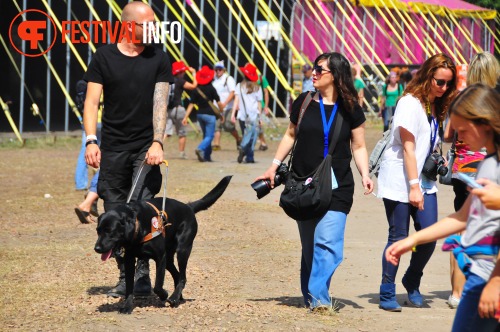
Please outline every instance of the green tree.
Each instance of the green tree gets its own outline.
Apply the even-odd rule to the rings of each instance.
[[[466,2],[482,7],[490,9],[494,9],[497,11],[497,15],[500,14],[500,1],[496,0],[466,0]]]

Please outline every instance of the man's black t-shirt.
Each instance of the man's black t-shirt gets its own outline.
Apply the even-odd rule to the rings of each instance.
[[[211,84],[199,85],[197,89],[193,90],[191,94],[191,103],[197,104],[199,108],[197,114],[206,114],[216,116],[212,109],[209,105],[207,99],[209,100],[213,102],[214,100],[218,102],[220,99],[218,94],[215,88]],[[199,88],[205,95],[208,98],[206,99],[202,97],[198,92]]]
[[[352,205],[354,190],[354,181],[350,165],[352,157],[351,150],[351,130],[357,128],[365,122],[365,117],[363,111],[357,104],[352,112],[347,111],[340,96],[337,101],[338,104],[337,113],[329,131],[329,142],[331,142],[339,111],[341,112],[344,120],[338,141],[333,152],[332,165],[333,171],[338,183],[338,188],[332,191],[332,202],[329,209],[342,212],[348,214]],[[305,112],[301,122],[293,159],[293,170],[299,176],[306,176],[313,173],[323,160],[324,147],[323,128],[321,112],[319,102],[312,100]],[[301,106],[307,93],[302,93],[293,103],[290,117],[290,121],[296,125],[298,121]],[[324,105],[327,121],[333,110],[333,105]]]
[[[171,65],[167,54],[161,50],[150,46],[146,47],[140,55],[133,57],[127,56],[120,52],[116,44],[111,44],[99,48],[94,55],[86,73],[83,78],[88,82],[98,83],[103,85],[104,106],[102,120],[102,130],[101,149],[116,151],[130,151],[139,149],[153,142],[153,99],[155,84],[159,82],[173,82],[173,77],[171,71]]]

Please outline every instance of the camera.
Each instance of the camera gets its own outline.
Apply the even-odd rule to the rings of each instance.
[[[436,152],[429,155],[426,159],[423,166],[422,173],[429,179],[433,181],[437,181],[437,176],[438,174],[442,176],[446,175],[448,171],[447,167],[445,166],[446,160],[438,153]]]
[[[262,180],[258,180],[251,184],[252,189],[254,189],[257,194],[257,198],[259,199],[265,196],[270,193],[271,189],[271,181],[266,179]],[[281,163],[277,170],[275,175],[274,182],[275,187],[281,185],[285,180],[289,172],[287,164]]]

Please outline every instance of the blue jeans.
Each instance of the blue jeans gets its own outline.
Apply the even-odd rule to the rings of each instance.
[[[453,325],[452,332],[479,331],[494,331],[499,325],[497,320],[492,318],[488,319],[482,319],[479,315],[478,310],[478,306],[481,294],[486,284],[485,280],[475,274],[471,273],[467,279],[463,289],[459,305],[457,309]]]
[[[97,186],[99,174],[100,171],[98,170],[94,175],[91,180],[90,186],[89,188],[89,192],[92,192],[97,193]]]
[[[408,203],[404,203],[387,199],[384,199],[384,203],[389,226],[388,242],[383,252],[382,259],[382,284],[389,283],[395,283],[395,278],[397,273],[398,267],[386,261],[385,256],[385,250],[393,243],[408,237],[410,216],[411,216],[414,222],[414,227],[416,231],[426,228],[437,222],[437,199],[436,194],[424,194],[424,210],[422,211]],[[412,252],[410,264],[405,274],[406,283],[409,289],[414,289],[419,287],[424,268],[432,255],[435,248],[436,242],[423,244],[416,247],[416,252]]]
[[[391,118],[394,114],[395,108],[395,106],[391,106],[393,107],[384,107],[386,108],[382,111],[382,115],[384,126],[384,132],[388,129],[389,125],[389,122]]]
[[[256,121],[246,125],[245,128],[243,137],[240,146],[243,150],[245,154],[247,162],[254,162],[254,147],[256,143],[258,136],[259,131],[258,126],[258,122]]]
[[[86,142],[86,135],[85,131],[82,131],[82,142],[80,152],[78,156],[75,172],[75,190],[84,190],[88,188],[88,167],[85,160]],[[98,142],[100,145],[101,133],[101,128],[102,124],[98,123],[97,128],[97,134]]]
[[[203,133],[203,139],[198,146],[197,150],[198,149],[203,151],[204,157],[205,160],[210,161],[212,152],[211,143],[214,137],[216,122],[216,118],[214,115],[202,114],[198,114],[197,119],[199,123]]]
[[[330,281],[336,269],[343,259],[344,234],[347,215],[344,213],[336,211],[328,211],[322,218],[303,221],[297,221],[302,247],[300,280],[301,278],[301,288],[304,299],[306,305],[312,308],[321,305],[331,305],[331,299],[329,293]]]

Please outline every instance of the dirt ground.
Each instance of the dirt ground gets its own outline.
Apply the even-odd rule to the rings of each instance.
[[[295,222],[287,217],[277,205],[281,187],[258,201],[249,184],[270,165],[279,140],[270,137],[268,152],[256,151],[256,164],[237,164],[235,144],[230,136],[224,134],[222,150],[213,153],[213,163],[198,163],[193,151],[201,137],[190,136],[188,143],[188,160],[177,159],[176,141],[168,142],[165,157],[170,161],[167,195],[185,202],[200,198],[225,175],[233,174],[233,178],[226,192],[212,208],[198,214],[199,230],[188,267],[188,281],[184,293],[185,302],[175,309],[167,307],[154,296],[136,300],[136,307],[132,315],[117,314],[122,301],[104,295],[117,281],[117,270],[113,260],[103,263],[93,249],[96,238],[95,224],[81,225],[72,209],[83,199],[83,192],[74,190],[73,175],[79,148],[79,133],[74,133],[74,137],[57,136],[57,140],[49,139],[30,139],[25,147],[19,148],[3,138],[0,144],[0,284],[0,330],[51,331],[99,330],[104,331],[306,331],[449,331],[455,311],[448,308],[445,302],[450,292],[448,253],[441,252],[440,243],[425,271],[421,287],[425,300],[424,308],[418,309],[405,305],[406,294],[400,280],[409,261],[409,257],[403,257],[397,284],[398,299],[403,308],[402,313],[389,313],[378,309],[378,293],[381,276],[381,256],[386,240],[387,225],[382,202],[373,196],[363,196],[358,174],[355,170],[356,188],[354,205],[347,222],[344,260],[333,277],[330,291],[339,308],[338,313],[327,315],[311,314],[302,304],[299,281],[300,245]],[[439,216],[443,217],[452,211],[452,189],[441,185],[439,196]],[[367,143],[370,151],[380,136],[381,128],[375,127],[367,130]],[[169,293],[173,291],[172,280],[167,274],[165,286]],[[282,127],[269,134],[277,137],[283,131]]]

